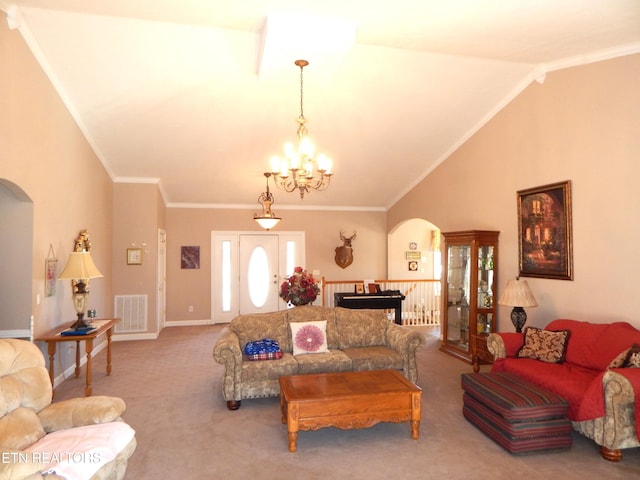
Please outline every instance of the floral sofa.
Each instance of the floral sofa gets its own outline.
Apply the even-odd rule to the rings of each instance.
[[[42,353],[34,344],[25,340],[11,339],[0,339],[0,450],[2,457],[0,464],[0,480],[72,479],[117,480],[124,478],[128,460],[136,448],[135,431],[120,418],[126,407],[122,398],[99,396],[78,398],[52,403],[52,386]]]
[[[602,457],[611,461],[619,461],[622,457],[622,449],[640,447],[640,367],[640,353],[640,331],[625,322],[601,324],[562,319],[552,321],[545,329],[526,328],[523,333],[500,332],[491,334],[488,339],[488,349],[495,356],[492,371],[514,373],[563,397],[569,404],[568,416],[574,429],[599,444]]]
[[[418,332],[389,321],[382,310],[360,310],[306,305],[271,313],[237,316],[223,329],[213,349],[213,359],[224,366],[222,393],[229,409],[234,411],[241,406],[241,399],[274,396],[279,395],[279,377],[298,374],[384,369],[398,369],[413,383],[417,380],[416,350],[424,343],[424,337]],[[280,358],[252,361],[244,353],[245,344],[267,338],[278,341],[282,353]],[[307,333],[322,332],[323,327],[325,336],[317,338]],[[312,342],[313,348],[305,349],[304,342]]]

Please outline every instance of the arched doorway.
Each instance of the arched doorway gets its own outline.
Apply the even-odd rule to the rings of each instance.
[[[438,227],[426,220],[419,218],[411,218],[403,221],[391,229],[388,234],[387,266],[389,279],[401,280],[406,284],[408,279],[410,287],[404,292],[407,297],[403,303],[403,323],[407,315],[408,324],[426,324],[438,327],[431,333],[435,336],[439,336],[439,319],[442,306],[441,287],[440,281],[442,269],[442,262],[440,250],[440,231]],[[423,320],[412,323],[411,317]]]
[[[412,278],[429,279],[439,279],[441,271],[440,248],[440,230],[433,224],[426,220],[419,218],[414,218],[403,221],[391,229],[388,235],[388,248],[387,252],[388,260],[388,277],[398,279]]]
[[[0,252],[0,263],[2,267],[0,281],[0,338],[33,338],[31,311],[33,259],[33,202],[25,192],[17,185],[5,179],[0,179]]]

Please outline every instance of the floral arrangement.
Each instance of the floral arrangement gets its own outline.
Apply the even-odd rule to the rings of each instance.
[[[285,279],[281,285],[279,295],[283,300],[295,306],[308,304],[314,301],[320,293],[320,289],[313,276],[301,267],[295,267],[292,275]]]

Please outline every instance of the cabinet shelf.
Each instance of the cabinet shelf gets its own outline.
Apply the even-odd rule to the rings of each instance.
[[[468,363],[472,363],[475,354],[476,336],[485,336],[495,331],[496,327],[497,280],[498,258],[498,231],[469,230],[465,231],[444,233],[443,277],[442,281],[443,303],[446,307],[443,312],[442,327],[443,340],[440,349],[445,352]]]

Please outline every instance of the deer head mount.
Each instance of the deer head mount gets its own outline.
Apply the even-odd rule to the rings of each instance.
[[[350,265],[353,261],[353,256],[352,241],[356,238],[356,234],[355,230],[351,237],[345,237],[344,232],[340,231],[340,238],[343,242],[343,246],[336,247],[335,252],[335,261],[337,265],[344,269]]]

